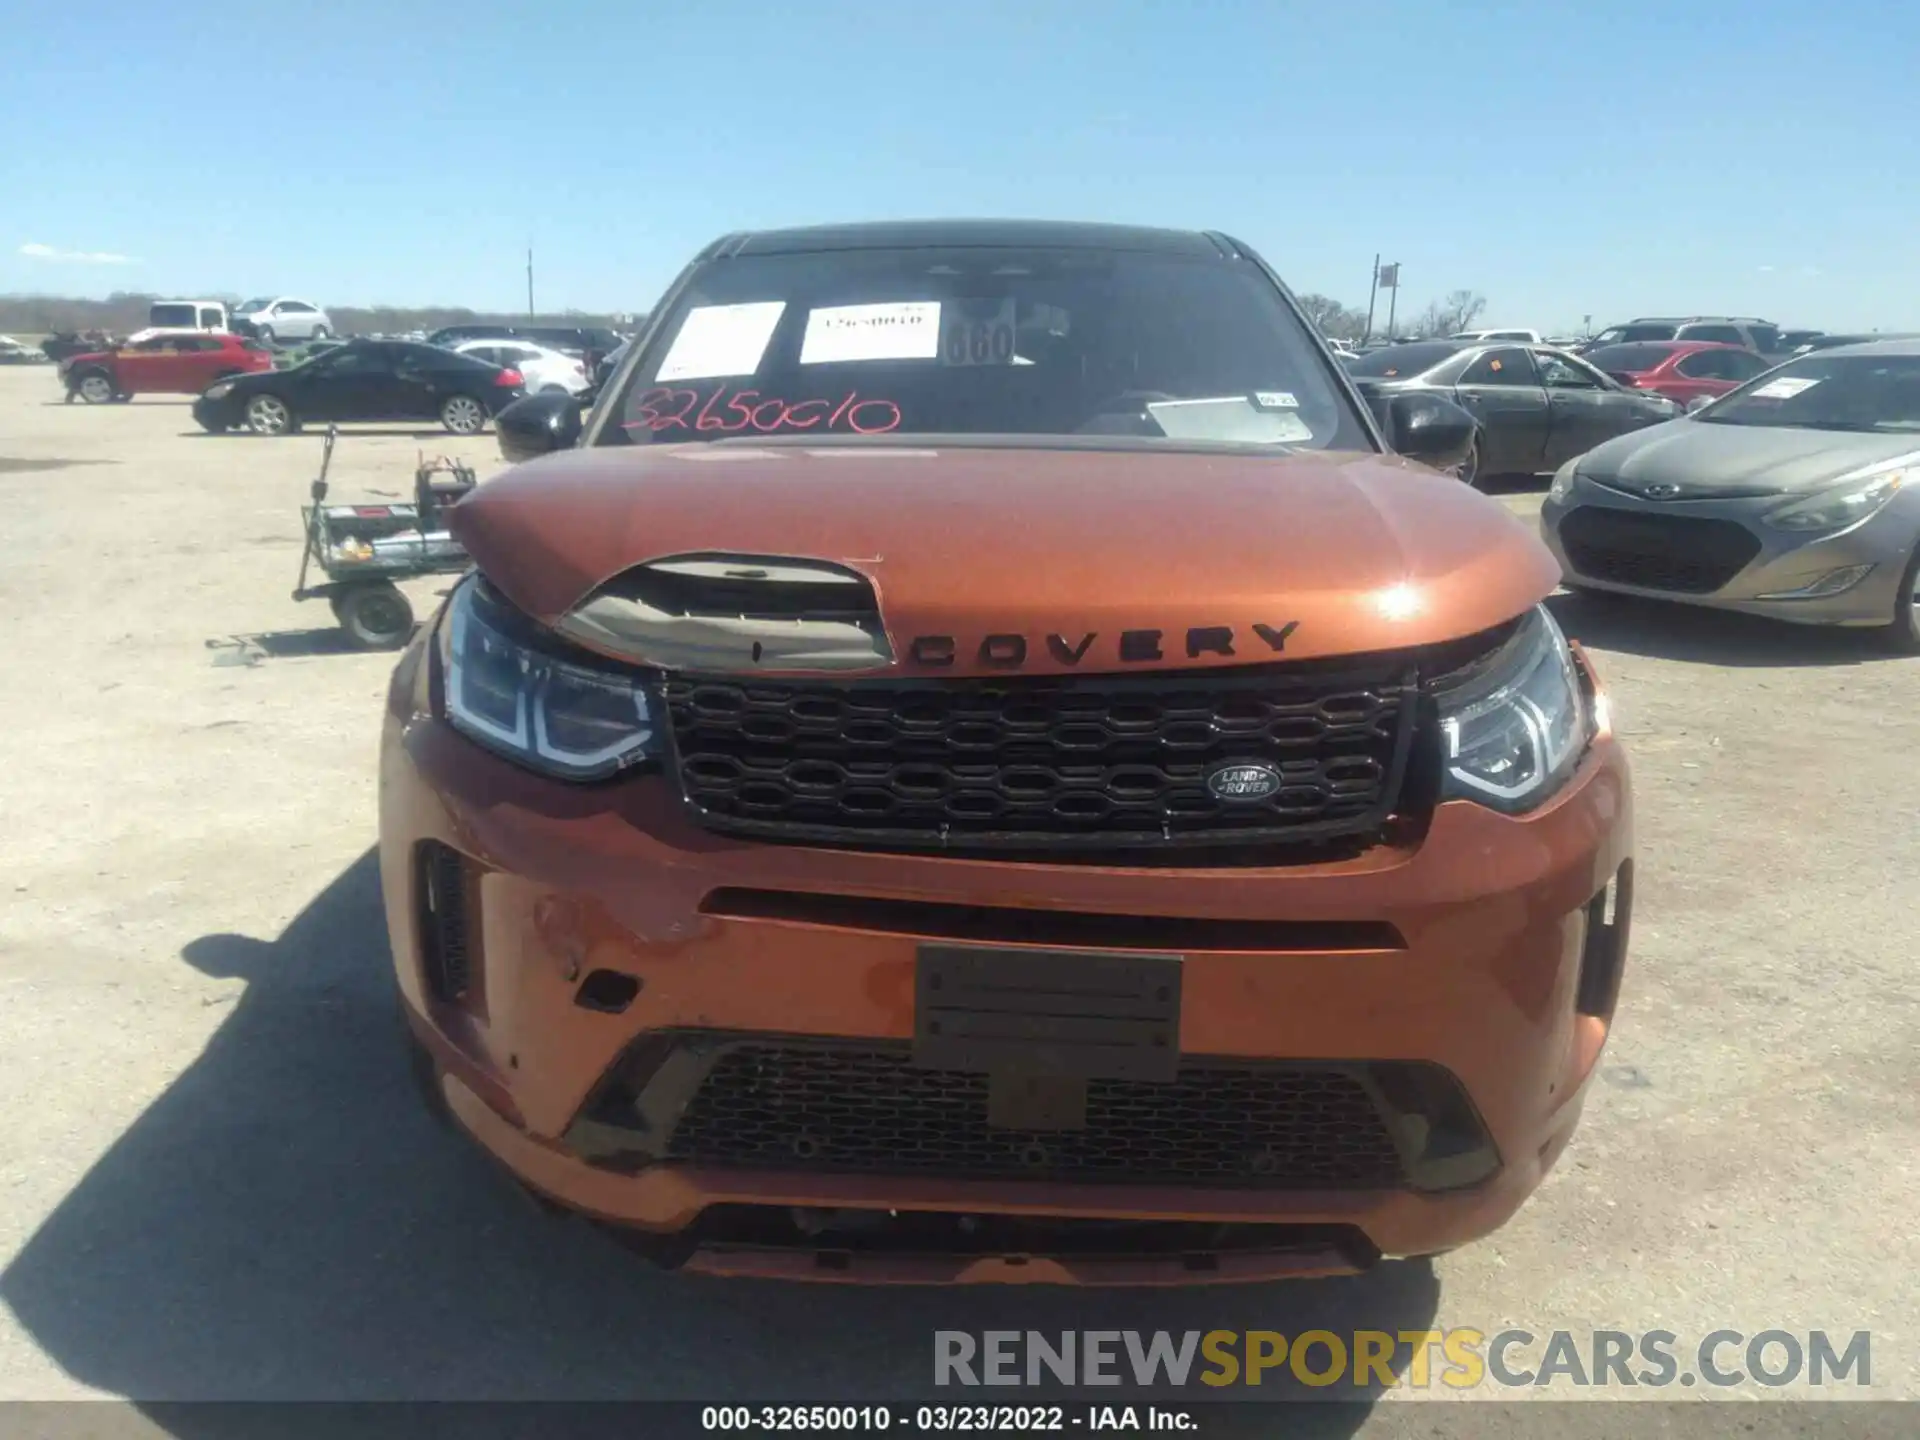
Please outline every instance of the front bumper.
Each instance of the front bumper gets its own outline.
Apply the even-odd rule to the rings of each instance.
[[[243,418],[243,411],[231,392],[226,396],[216,400],[207,398],[204,394],[195,399],[192,406],[193,419],[204,428],[231,428],[239,424]]]
[[[1883,626],[1893,621],[1902,582],[1919,527],[1912,507],[1898,502],[1846,532],[1803,534],[1774,529],[1761,521],[1766,511],[1785,502],[1783,497],[1722,500],[1642,501],[1576,475],[1571,492],[1560,500],[1549,495],[1541,510],[1541,535],[1560,563],[1568,582],[1582,587],[1762,615],[1807,625]],[[1630,566],[1606,567],[1583,563],[1563,531],[1569,517],[1579,511],[1631,516],[1726,522],[1743,528],[1752,538],[1753,557],[1708,590],[1682,590],[1667,584],[1632,583],[1619,577],[1632,572]],[[1798,594],[1838,572],[1865,568],[1865,573],[1834,594]]]
[[[406,1012],[457,1122],[535,1192],[603,1221],[650,1235],[696,1235],[701,1217],[734,1206],[1284,1226],[1301,1242],[1194,1262],[1191,1255],[842,1254],[738,1243],[693,1244],[685,1264],[710,1271],[831,1279],[1185,1282],[1353,1271],[1379,1257],[1447,1250],[1496,1229],[1521,1205],[1568,1142],[1612,1017],[1630,893],[1631,801],[1625,756],[1605,726],[1573,781],[1547,808],[1518,820],[1457,801],[1440,807],[1423,842],[1334,863],[1270,869],[1134,869],[830,851],[724,840],[693,825],[669,780],[649,774],[591,790],[543,780],[481,752],[426,712],[425,631],[397,669],[381,756],[381,862],[391,942]],[[1398,931],[1401,946],[1225,948],[1186,952],[1178,1036],[1182,1055],[1311,1062],[1427,1062],[1456,1078],[1498,1156],[1492,1171],[1456,1188],[1281,1189],[857,1173],[658,1162],[622,1171],[588,1159],[578,1143],[580,1118],[606,1076],[643,1037],[674,1029],[900,1043],[914,1035],[917,944],[943,938],[938,925],[879,925],[714,905],[716,891],[932,907],[992,907],[1036,917],[1122,915],[1247,922],[1369,922]],[[428,987],[421,843],[452,847],[471,880],[462,909],[467,996],[450,1004]],[[588,1006],[582,986],[607,972],[639,982],[618,1013]],[[1590,942],[1595,903],[1618,880],[1620,909],[1608,946]]]

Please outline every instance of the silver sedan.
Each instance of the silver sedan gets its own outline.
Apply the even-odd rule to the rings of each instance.
[[[1605,443],[1559,468],[1541,512],[1544,537],[1560,560],[1570,589],[1639,595],[1762,614],[1800,623],[1885,627],[1889,641],[1901,651],[1920,652],[1915,586],[1920,582],[1920,341],[1902,340],[1842,347],[1791,360],[1683,417]]]

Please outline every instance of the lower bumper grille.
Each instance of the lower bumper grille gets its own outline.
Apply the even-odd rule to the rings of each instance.
[[[649,1037],[583,1115],[568,1138],[593,1159],[624,1165],[658,1160],[771,1170],[1287,1190],[1443,1188],[1480,1179],[1498,1165],[1490,1142],[1456,1081],[1437,1066],[1397,1062],[1284,1062],[1191,1058],[1170,1084],[1106,1080],[1088,1081],[1083,1126],[1029,1131],[991,1125],[987,1076],[915,1066],[904,1043],[684,1033]]]
[[[1750,530],[1735,521],[1581,506],[1568,513],[1560,522],[1559,537],[1569,562],[1580,575],[1614,583],[1687,594],[1708,594],[1725,586],[1759,554],[1762,542]]]

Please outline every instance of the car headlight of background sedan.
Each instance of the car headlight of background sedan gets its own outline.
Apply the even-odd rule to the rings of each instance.
[[[1793,531],[1815,531],[1844,529],[1870,517],[1884,507],[1902,487],[1910,472],[1904,469],[1865,472],[1848,477],[1843,483],[1809,498],[1798,500],[1770,511],[1764,519],[1775,528]]]
[[[1573,772],[1595,731],[1595,721],[1569,644],[1548,610],[1536,605],[1502,649],[1470,675],[1438,692],[1445,752],[1444,797],[1470,799],[1511,814],[1531,810],[1552,796]]]
[[[656,752],[655,704],[642,678],[611,664],[557,654],[558,642],[543,642],[530,621],[516,614],[477,577],[461,585],[452,598],[441,634],[445,716],[452,726],[476,743],[539,773],[579,782],[603,779],[653,758]]]
[[[212,400],[222,399],[232,393],[235,388],[234,382],[230,380],[224,380],[215,383],[203,392],[202,398]]]
[[[1554,474],[1547,496],[1548,501],[1555,503],[1563,503],[1570,497],[1574,485],[1577,460],[1570,460],[1561,466]]]

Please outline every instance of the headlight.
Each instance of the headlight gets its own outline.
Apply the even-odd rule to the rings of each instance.
[[[1555,473],[1549,489],[1547,497],[1550,502],[1558,503],[1563,502],[1572,494],[1577,460],[1565,462]]]
[[[1872,471],[1848,477],[1844,483],[1810,498],[1794,502],[1769,512],[1765,518],[1767,523],[1777,528],[1794,531],[1836,530],[1849,527],[1875,514],[1900,490],[1909,471],[1897,469],[1888,471]]]
[[[1572,773],[1595,730],[1578,671],[1563,633],[1545,607],[1536,607],[1500,651],[1470,675],[1438,693],[1445,749],[1444,797],[1470,799],[1508,813],[1526,812],[1548,799]]]
[[[218,400],[224,398],[234,390],[234,383],[229,380],[216,383],[203,392],[203,398]]]
[[[482,582],[471,580],[456,589],[441,636],[446,718],[454,727],[480,745],[543,774],[578,781],[602,779],[652,758],[656,752],[653,702],[640,678],[608,664],[563,658],[529,632],[530,624],[487,593]]]

